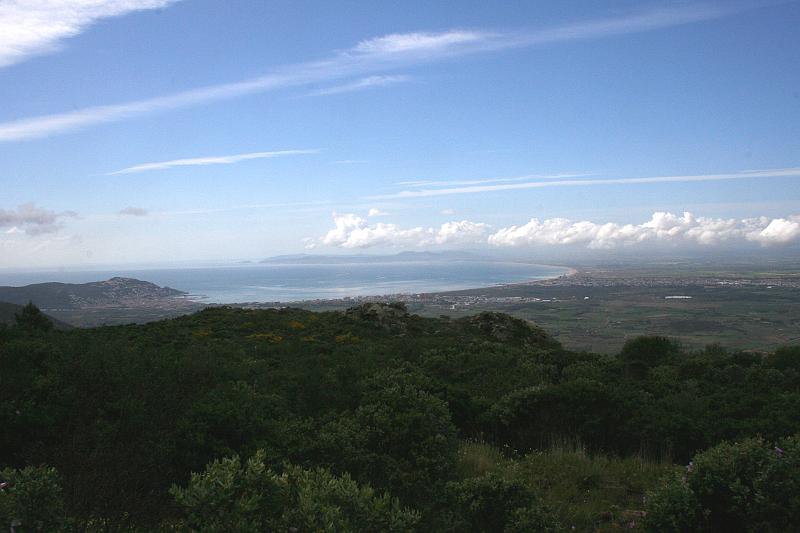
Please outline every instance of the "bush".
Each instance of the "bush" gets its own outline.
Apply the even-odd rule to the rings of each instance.
[[[59,476],[55,469],[50,467],[35,467],[29,466],[20,470],[8,469],[0,471],[0,482],[5,484],[0,490],[0,529],[7,530],[15,526],[16,531],[57,531],[65,528],[66,522]]]
[[[620,359],[624,362],[626,374],[637,379],[646,376],[649,370],[657,366],[671,362],[681,351],[679,344],[669,338],[658,336],[641,336],[627,341],[620,352]]]
[[[360,486],[347,474],[338,477],[323,469],[306,470],[295,466],[288,466],[284,474],[278,474],[265,467],[265,452],[259,451],[244,464],[237,457],[211,462],[203,473],[193,474],[186,489],[175,486],[170,490],[176,501],[183,509],[185,527],[191,530],[204,532],[317,531],[413,531],[419,519],[417,512],[401,507],[397,499],[387,495],[378,495],[368,486]]]
[[[438,529],[446,531],[471,532],[499,532],[503,531],[516,532],[531,531],[544,532],[557,530],[557,524],[548,509],[539,502],[535,494],[526,486],[519,482],[505,480],[494,473],[458,482],[449,483],[446,489],[444,507],[439,516],[440,523]]]
[[[286,474],[289,490],[289,503],[282,517],[284,531],[294,528],[299,532],[330,531],[412,532],[421,518],[417,512],[400,506],[399,501],[387,494],[379,495],[369,486],[360,486],[346,473],[339,477],[333,475],[328,471],[320,468],[308,470],[297,467],[289,467]]]
[[[768,357],[768,362],[774,367],[783,371],[790,369],[800,372],[800,346],[784,346],[777,349],[772,356]]]
[[[688,467],[685,476],[669,478],[650,498],[646,525],[650,531],[723,531],[727,532],[750,531],[788,531],[800,521],[800,437],[796,436],[784,440],[776,446],[770,445],[760,438],[747,439],[738,443],[723,443],[699,454]]]
[[[424,385],[416,382],[416,374],[401,371],[381,374],[368,381],[361,405],[354,413],[351,427],[359,433],[350,441],[357,442],[359,447],[345,462],[346,469],[359,479],[398,496],[402,501],[411,505],[426,505],[431,497],[439,491],[444,482],[454,477],[458,443],[447,405],[434,395],[424,390]]]
[[[649,531],[658,532],[687,532],[699,530],[699,526],[703,521],[703,517],[698,514],[699,506],[696,498],[683,475],[675,473],[663,479],[661,487],[649,495],[647,504],[648,508],[644,527]]]
[[[193,473],[186,489],[174,485],[170,491],[178,505],[183,508],[186,526],[192,530],[209,533],[231,531],[249,532],[253,531],[278,530],[280,514],[288,501],[287,481],[268,470],[265,464],[265,452],[259,451],[242,465],[238,456],[211,462],[202,473]]]
[[[19,313],[15,313],[14,317],[17,327],[27,330],[36,331],[48,331],[53,329],[53,322],[31,302],[30,302],[22,308]]]

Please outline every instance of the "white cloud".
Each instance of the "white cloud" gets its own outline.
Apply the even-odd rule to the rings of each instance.
[[[140,164],[109,173],[106,175],[112,175],[136,173],[182,166],[200,166],[220,164],[231,164],[247,160],[269,158],[292,155],[310,154],[317,153],[319,150],[282,150],[284,151],[260,152],[221,156],[211,156],[192,158],[179,159],[159,162]]]
[[[415,186],[424,187],[448,187],[458,185],[474,185],[490,183],[515,182],[538,180],[546,180],[585,177],[593,175],[589,173],[565,173],[563,174],[532,174],[523,176],[492,178],[468,180],[445,180],[441,181],[425,180],[420,180],[397,182],[397,185]]]
[[[136,11],[166,7],[177,0],[3,0],[0,4],[0,67],[8,66],[22,61],[31,56],[42,54],[58,49],[64,39],[78,35],[100,19],[120,16]]]
[[[701,245],[705,246],[752,241],[765,245],[785,245],[800,241],[800,217],[770,220],[764,217],[756,219],[721,219],[697,217],[687,212],[680,216],[666,212],[655,212],[649,220],[641,224],[598,223],[587,221],[573,221],[562,218],[541,220],[534,218],[524,225],[503,228],[488,237],[488,243],[497,246],[581,245],[591,248],[609,248],[647,243],[668,243],[682,245]]]
[[[789,220],[782,218],[772,220],[761,230],[756,229],[747,234],[747,239],[766,245],[785,245],[800,240],[800,216],[793,216]]]
[[[419,227],[404,229],[394,224],[380,223],[370,225],[366,220],[354,214],[334,215],[334,228],[318,241],[307,242],[306,247],[313,247],[318,244],[344,248],[366,248],[376,246],[413,247],[437,245],[470,244],[485,242],[489,226],[485,224],[466,221],[444,223],[439,229]]]
[[[376,75],[363,78],[347,83],[331,87],[321,89],[307,93],[306,96],[321,96],[360,91],[376,87],[380,87],[409,82],[412,78],[406,75]]]
[[[667,212],[655,212],[648,220],[640,224],[608,222],[575,221],[564,218],[539,219],[533,218],[524,225],[502,228],[492,233],[488,224],[464,220],[447,222],[438,227],[420,227],[405,228],[389,223],[372,223],[354,214],[333,214],[334,227],[321,238],[306,240],[306,248],[322,246],[346,248],[391,247],[421,247],[486,244],[501,247],[576,246],[594,249],[606,249],[644,245],[696,246],[745,245],[753,242],[763,246],[776,245],[789,245],[800,243],[800,215],[771,219],[767,217],[739,219],[699,217],[688,212],[678,215]]]
[[[351,52],[372,55],[379,55],[416,52],[440,51],[463,45],[482,42],[495,35],[486,32],[454,30],[440,33],[424,32],[418,32],[398,34],[391,34],[362,41],[353,48]]]
[[[386,216],[389,214],[377,208],[370,208],[367,216],[370,217]]]
[[[117,214],[121,215],[141,217],[149,214],[149,211],[146,209],[137,207],[129,206],[117,212]]]
[[[480,185],[406,191],[382,195],[364,197],[368,200],[379,200],[428,197],[462,194],[471,194],[500,191],[558,187],[580,187],[604,185],[622,185],[679,182],[696,182],[789,177],[800,177],[800,167],[794,168],[756,170],[716,174],[667,176],[632,178],[594,179],[585,179],[528,181],[521,183],[509,183],[497,185]]]
[[[436,233],[435,243],[440,245],[445,244],[466,244],[482,242],[485,240],[485,236],[489,229],[489,225],[484,223],[476,223],[463,220],[444,223]]]
[[[369,160],[361,159],[342,159],[344,160],[339,160],[331,161],[330,164],[341,165],[358,164],[367,163],[368,161]]]
[[[479,31],[454,30],[434,33],[420,32],[388,35],[362,41],[352,48],[332,55],[326,60],[289,65],[257,78],[189,90],[158,97],[116,104],[95,106],[57,114],[26,118],[0,123],[0,142],[35,139],[104,123],[115,122],[148,114],[233,98],[249,94],[330,81],[361,75],[373,76],[385,71],[477,52],[486,52],[509,48],[538,46],[572,40],[584,40],[645,31],[725,16],[737,9],[703,6],[682,6],[637,14],[515,33],[494,33]],[[169,0],[120,0],[116,2],[96,0],[21,0],[9,4],[17,10],[31,2],[44,6],[51,4],[62,6],[76,5],[95,6],[111,5],[143,8],[165,5]],[[16,55],[13,39],[7,39],[6,54]],[[48,16],[47,20],[58,20],[58,16]],[[38,24],[33,21],[34,32]],[[14,25],[7,21],[7,28]]]
[[[6,234],[13,234],[23,232],[29,235],[37,235],[56,232],[63,227],[63,219],[75,217],[78,215],[71,211],[57,212],[36,207],[34,203],[26,203],[19,206],[15,209],[10,210],[0,209],[0,228],[9,228]]]
[[[440,214],[446,216],[451,216],[456,213],[455,212],[453,209],[444,209],[440,211]]]

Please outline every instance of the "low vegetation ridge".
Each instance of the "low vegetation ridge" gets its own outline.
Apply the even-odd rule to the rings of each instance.
[[[11,325],[15,324],[16,318],[23,310],[25,306],[4,302],[0,302],[0,324]],[[69,329],[74,327],[70,325],[60,321],[51,316],[46,315],[47,319],[52,322],[54,327],[58,329]]]
[[[313,312],[293,308],[265,310],[213,307],[192,315],[145,324],[56,331],[31,307],[14,327],[0,327],[0,484],[0,525],[17,521],[32,530],[229,531],[609,531],[623,527],[662,531],[789,531],[800,519],[800,433],[800,347],[785,347],[765,356],[713,347],[690,351],[664,337],[636,337],[614,356],[567,350],[533,323],[491,311],[459,319],[419,317],[400,304],[369,303],[341,312]]]

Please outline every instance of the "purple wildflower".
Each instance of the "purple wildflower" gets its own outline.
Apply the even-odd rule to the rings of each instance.
[[[2,490],[8,487],[8,483],[6,482],[0,482],[0,490]]]
[[[686,467],[686,469],[687,473],[688,473],[692,472],[694,468],[694,464],[693,461],[690,461]]]
[[[784,454],[784,450],[781,448],[776,446],[774,449],[775,453],[778,458],[781,458],[783,455]]]

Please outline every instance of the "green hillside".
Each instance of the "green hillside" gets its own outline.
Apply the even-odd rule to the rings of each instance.
[[[712,347],[690,352],[664,337],[636,338],[615,356],[566,351],[541,328],[497,312],[456,319],[411,316],[402,305],[369,304],[342,312],[316,313],[297,309],[259,310],[212,308],[189,316],[147,324],[49,332],[35,327],[0,329],[0,454],[5,478],[30,492],[0,493],[0,523],[14,513],[68,528],[203,531],[601,531],[648,524],[652,530],[780,530],[800,519],[800,448],[791,436],[800,431],[800,348],[785,348],[767,357]],[[658,527],[689,520],[691,529]],[[54,506],[34,505],[34,492]],[[727,495],[744,482],[747,494]],[[738,524],[746,529],[720,529],[719,524]],[[692,459],[698,468],[688,474],[685,465]]]

